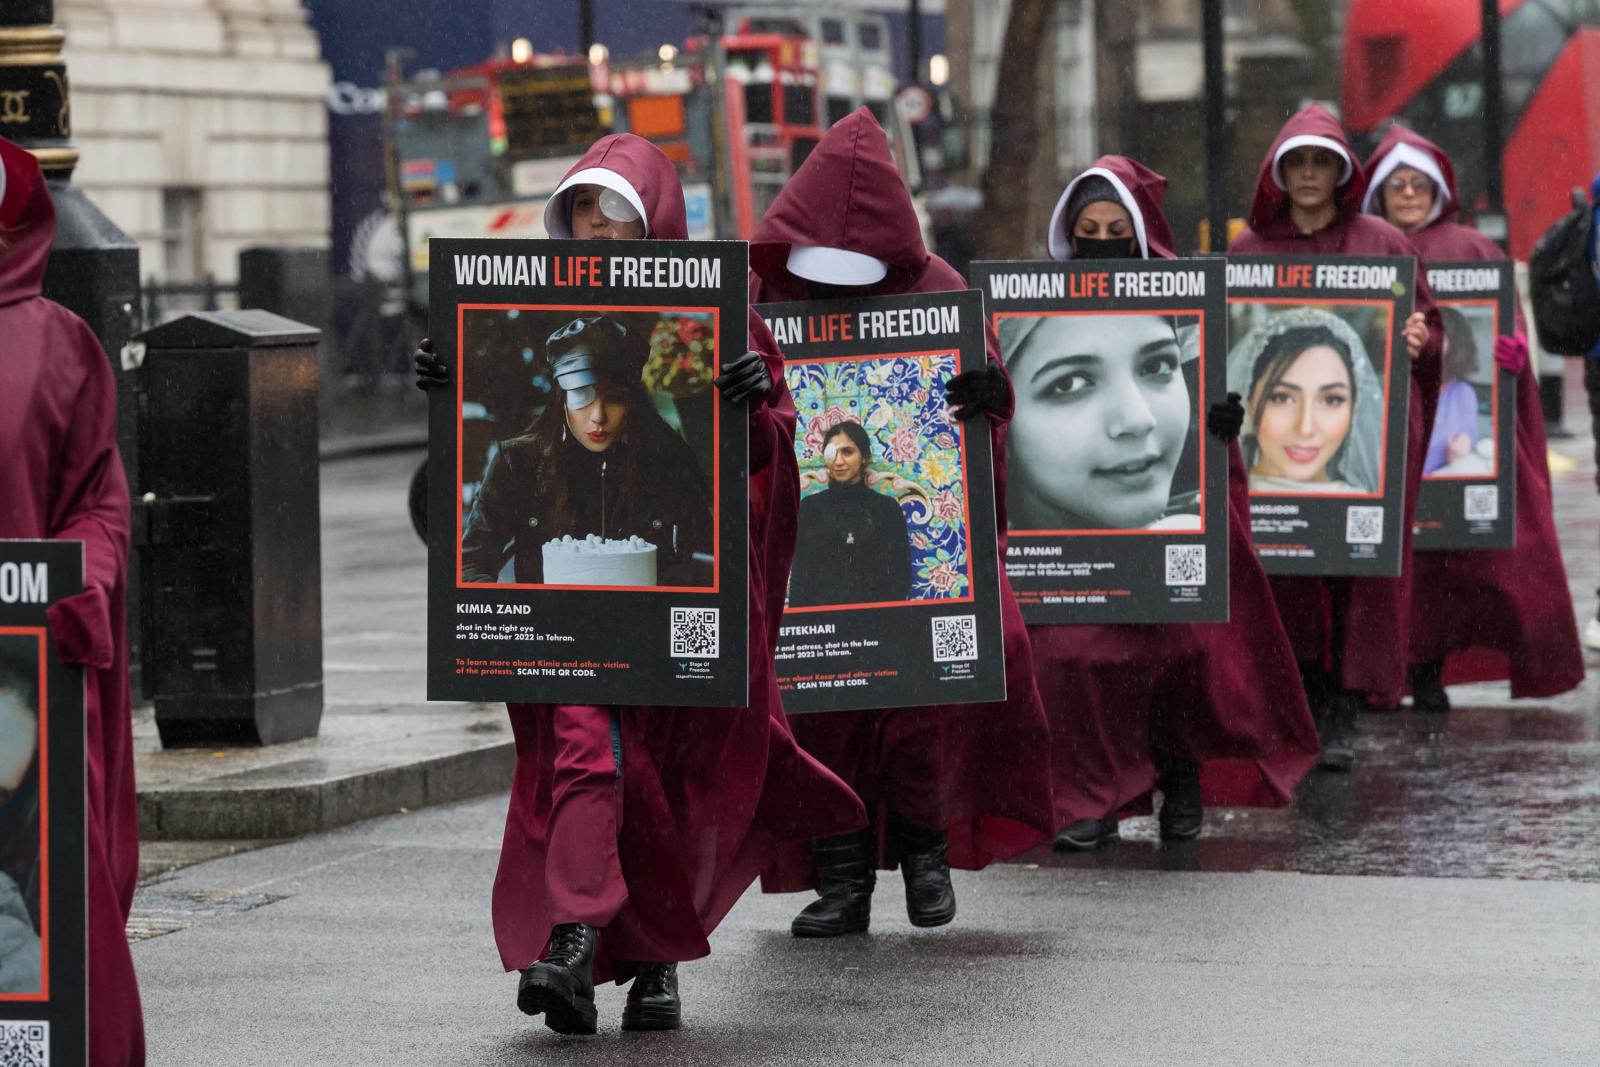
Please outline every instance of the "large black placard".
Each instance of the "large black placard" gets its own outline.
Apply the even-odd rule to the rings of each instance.
[[[1512,264],[1477,261],[1429,264],[1426,271],[1444,322],[1444,370],[1435,424],[1424,455],[1423,476],[1414,522],[1416,550],[1513,548],[1515,536],[1517,378],[1497,366],[1493,352],[1497,338],[1515,333],[1515,291]]]
[[[1224,264],[1219,260],[974,263],[974,281],[984,293],[1017,400],[1007,439],[1009,520],[1006,572],[1029,624],[1215,622],[1228,620],[1227,455],[1224,444],[1205,432],[1206,408],[1225,393],[1227,316]]]
[[[1415,260],[1402,257],[1239,256],[1227,261],[1230,320],[1229,389],[1242,395],[1247,415],[1241,444],[1250,481],[1253,542],[1265,568],[1271,573],[1374,576],[1397,576],[1401,567],[1410,371],[1402,330],[1414,304]]]
[[[800,414],[795,445],[802,481],[797,548],[776,660],[785,710],[791,713],[993,701],[1005,698],[992,458],[986,417],[957,421],[945,406],[945,386],[955,374],[985,366],[983,307],[977,291],[956,292],[758,306],[785,352],[787,384]]]
[[[45,616],[49,605],[82,591],[83,552],[81,542],[0,541],[0,1060],[77,1067],[87,1062],[86,987],[86,921],[85,702],[82,669],[58,661]]]
[[[431,699],[739,707],[748,701],[748,423],[746,410],[728,402],[711,384],[723,364],[747,351],[747,246],[737,242],[435,240],[430,258],[431,336],[452,370],[452,386],[430,393],[428,694]]]

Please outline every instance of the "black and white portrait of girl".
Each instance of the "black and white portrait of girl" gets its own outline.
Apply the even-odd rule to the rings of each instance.
[[[1002,316],[998,328],[1002,353],[1017,399],[1008,439],[1011,474],[1010,528],[1029,531],[1196,530],[1201,527],[1199,507],[1198,329],[1192,317],[1143,314]]]

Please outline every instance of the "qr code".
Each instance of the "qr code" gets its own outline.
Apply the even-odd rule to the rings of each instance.
[[[14,1022],[0,1022],[0,1067],[46,1067],[49,1062],[49,1023],[45,1021],[18,1021]]]
[[[1347,509],[1346,539],[1349,544],[1381,544],[1383,539],[1383,529],[1384,509],[1380,506],[1352,506]]]
[[[934,617],[932,621],[933,658],[935,662],[971,661],[978,659],[976,619],[974,615]]]
[[[1206,584],[1206,545],[1167,545],[1165,549],[1165,584],[1169,586],[1198,586]]]
[[[1499,519],[1499,498],[1498,487],[1494,485],[1472,485],[1464,487],[1464,518],[1469,521],[1494,521]]]
[[[720,633],[719,608],[671,608],[670,644],[672,656],[678,657],[715,659],[720,655],[719,641]]]

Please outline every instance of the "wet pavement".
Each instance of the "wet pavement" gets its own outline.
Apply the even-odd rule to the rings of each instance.
[[[952,928],[917,932],[905,922],[896,875],[881,880],[872,935],[819,943],[795,942],[785,930],[804,899],[748,893],[713,939],[713,957],[684,966],[688,1027],[681,1035],[619,1035],[620,990],[600,991],[602,1035],[589,1041],[557,1038],[514,1010],[515,979],[502,974],[489,927],[489,899],[504,814],[504,795],[366,822],[165,872],[140,887],[133,923],[154,1064],[242,1063],[503,1064],[560,1061],[675,1064],[1020,1063],[1548,1064],[1600,1060],[1600,702],[1595,670],[1582,688],[1552,700],[1511,702],[1504,684],[1452,688],[1455,711],[1366,713],[1353,773],[1308,776],[1291,808],[1210,810],[1202,839],[1177,846],[1158,842],[1152,817],[1124,821],[1122,844],[1088,856],[1037,852],[978,874],[957,873],[961,910]],[[403,546],[403,491],[414,454],[345,461],[333,479],[363,505],[334,542],[379,609],[329,606],[330,694],[347,685],[350,703],[329,715],[355,714],[369,691],[395,726],[419,716],[418,610],[396,561],[420,562],[420,547]],[[1589,437],[1555,444],[1557,519],[1579,620],[1593,611],[1600,577],[1600,497],[1595,493]],[[1581,389],[1568,399],[1569,427],[1585,434]],[[398,559],[363,558],[362,543],[393,545]]]

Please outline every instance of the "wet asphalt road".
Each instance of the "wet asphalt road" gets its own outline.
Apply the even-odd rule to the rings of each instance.
[[[684,966],[687,1029],[676,1035],[620,1035],[621,991],[601,991],[601,1035],[589,1040],[557,1038],[514,1010],[515,979],[501,974],[487,918],[505,796],[389,818],[193,866],[145,884],[136,901],[136,945],[154,1065],[639,1063],[1535,1064],[1600,1062],[1600,691],[1594,670],[1582,689],[1550,701],[1512,703],[1501,684],[1452,689],[1456,710],[1444,715],[1403,710],[1362,716],[1357,770],[1345,775],[1312,772],[1287,810],[1211,810],[1202,840],[1175,846],[1157,842],[1153,818],[1124,821],[1122,845],[1089,856],[1036,853],[978,874],[957,874],[961,912],[949,929],[917,932],[905,922],[896,875],[881,881],[873,934],[819,944],[791,940],[786,923],[805,898],[747,895],[713,939],[713,957]],[[1592,612],[1600,565],[1600,507],[1582,442],[1560,446],[1579,466],[1555,477],[1557,510],[1577,612]],[[392,455],[328,466],[323,476],[403,489],[413,457]]]

